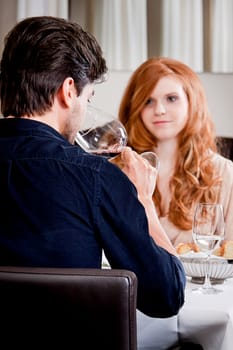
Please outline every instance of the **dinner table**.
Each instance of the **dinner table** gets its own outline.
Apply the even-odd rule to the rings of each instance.
[[[222,289],[221,293],[208,295],[195,292],[191,290],[198,285],[193,283],[191,279],[187,276],[187,282],[185,292],[185,302],[178,315],[168,318],[155,318],[149,317],[137,310],[138,340],[138,350],[166,350],[174,347],[181,342],[190,342],[202,345],[204,350],[232,350],[233,346],[233,278],[226,279],[220,284],[216,284],[216,288]]]

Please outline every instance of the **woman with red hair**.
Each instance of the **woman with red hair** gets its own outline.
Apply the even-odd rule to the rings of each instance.
[[[160,167],[157,177],[156,187],[153,198],[161,223],[175,246],[179,243],[192,241],[191,231],[194,208],[197,202],[219,202],[223,204],[226,226],[226,239],[233,239],[233,162],[223,157],[217,152],[215,128],[209,112],[204,89],[198,75],[182,62],[169,58],[160,57],[149,59],[139,66],[131,76],[122,98],[119,110],[119,118],[123,123],[128,133],[128,144],[139,153],[146,151],[155,151],[160,158]]]

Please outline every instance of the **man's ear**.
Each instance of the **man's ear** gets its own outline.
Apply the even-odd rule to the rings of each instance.
[[[66,107],[70,107],[74,104],[73,103],[74,98],[77,98],[77,91],[74,82],[73,78],[69,77],[64,80],[62,85],[59,90],[58,95],[61,103]]]

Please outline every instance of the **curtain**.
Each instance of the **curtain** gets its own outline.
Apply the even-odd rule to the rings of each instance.
[[[203,21],[202,0],[158,0],[154,1],[142,0],[90,0],[85,4],[90,10],[88,15],[89,17],[89,28],[97,38],[102,48],[107,61],[108,65],[111,70],[133,70],[140,64],[148,58],[148,52],[152,55],[160,55],[173,57],[181,60],[188,64],[196,71],[203,71]],[[152,51],[148,45],[148,31],[150,31],[150,36],[149,45],[156,46],[155,42],[161,41],[159,53]],[[159,19],[160,25],[160,38],[158,38],[158,26],[153,23]],[[147,22],[149,15],[153,29],[150,28]]]
[[[182,61],[191,67],[196,71],[203,71],[204,62],[203,59],[203,15],[202,0],[162,0],[162,20],[161,18],[162,28],[161,55],[171,57]]]
[[[17,20],[28,16],[41,15],[52,15],[71,19],[77,21],[96,36],[102,48],[110,70],[133,70],[150,56],[154,55],[169,56],[180,60],[187,64],[197,72],[209,71],[216,72],[233,72],[233,0],[17,0]]]
[[[212,21],[211,24],[211,31],[212,35],[210,41],[211,39],[211,45],[210,43],[211,51],[210,59],[211,65],[210,70],[213,72],[233,72],[233,0],[212,0],[211,3],[211,9],[210,7]]]
[[[68,19],[68,0],[17,0],[17,21],[27,17],[33,16],[48,15],[60,17]]]
[[[102,47],[109,69],[114,70],[129,70],[134,69],[147,58],[147,31],[146,8],[146,0],[94,0],[92,3],[92,11],[95,15],[93,18],[93,32]]]

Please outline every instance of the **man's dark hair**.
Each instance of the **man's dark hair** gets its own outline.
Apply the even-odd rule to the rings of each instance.
[[[79,95],[82,91],[83,87],[87,84],[103,80],[107,69],[105,60],[102,55],[102,51],[94,36],[87,32],[77,23],[68,21],[64,19],[48,16],[40,16],[27,18],[18,23],[8,34],[5,38],[5,46],[2,57],[0,72],[0,89],[1,109],[4,117],[10,115],[17,117],[36,114],[41,115],[51,107],[56,93],[59,89],[66,78],[71,76],[74,80]]]

